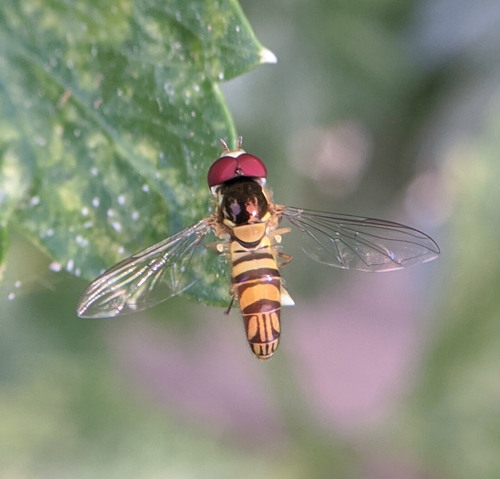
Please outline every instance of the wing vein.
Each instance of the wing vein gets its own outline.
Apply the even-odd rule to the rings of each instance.
[[[85,290],[81,297],[76,311],[80,317],[91,318],[110,317],[146,309],[186,290],[195,284],[198,276],[188,267],[194,255],[204,254],[203,239],[208,232],[212,230],[213,217],[207,217],[196,224],[124,260],[101,275]]]
[[[401,268],[416,263],[429,261],[440,255],[439,247],[430,237],[416,229],[397,223],[383,220],[322,212],[291,207],[277,206],[278,213],[287,219],[302,231],[305,240],[303,251],[316,261],[345,269],[355,269],[363,271],[387,271]]]

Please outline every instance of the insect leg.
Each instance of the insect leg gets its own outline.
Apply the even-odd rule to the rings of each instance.
[[[234,302],[235,296],[235,294],[232,294],[229,306],[228,307],[225,311],[224,314],[229,315],[230,312],[232,308]]]
[[[282,260],[278,265],[278,267],[282,267],[282,266],[286,265],[291,262],[292,258],[292,256],[287,254],[280,251],[275,250],[274,252],[275,256],[281,258]]]
[[[235,284],[231,283],[229,290],[229,293],[231,297],[230,303],[228,307],[225,311],[224,314],[228,315],[230,312],[234,303],[237,293],[237,289]]]
[[[281,236],[290,232],[292,228],[280,228],[269,232],[267,236],[269,237],[267,238],[272,238],[277,243],[281,243]]]
[[[216,251],[219,254],[227,254],[229,251],[229,243],[227,242],[212,242],[206,244],[206,248],[212,249]]]

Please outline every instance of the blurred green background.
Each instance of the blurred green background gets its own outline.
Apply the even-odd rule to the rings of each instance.
[[[389,274],[367,274],[335,270],[308,262],[295,238],[284,238],[285,248],[295,259],[283,272],[297,307],[284,309],[282,343],[272,362],[258,362],[247,347],[238,310],[226,317],[219,308],[202,307],[178,297],[152,310],[129,317],[97,321],[77,320],[74,309],[86,282],[48,269],[50,261],[14,231],[2,291],[0,334],[0,474],[5,479],[44,478],[312,478],[411,479],[500,478],[500,230],[500,69],[500,4],[494,1],[312,0],[244,1],[240,2],[259,40],[278,56],[278,65],[261,67],[222,85],[245,149],[261,157],[269,167],[268,181],[278,203],[389,219],[409,224],[432,235],[443,249],[438,261]]]

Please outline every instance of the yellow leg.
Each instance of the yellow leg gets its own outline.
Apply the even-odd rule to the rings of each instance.
[[[278,267],[281,267],[290,263],[292,259],[292,256],[287,254],[280,251],[274,251],[275,256],[276,256],[283,259],[282,260],[279,264],[278,262]]]
[[[228,253],[229,251],[229,247],[230,243],[226,242],[213,242],[205,244],[206,248],[212,249],[216,251],[216,252],[220,254],[223,253]]]
[[[274,239],[276,243],[281,243],[281,236],[290,232],[292,230],[289,228],[280,228],[270,232],[267,236],[271,239],[272,238]]]

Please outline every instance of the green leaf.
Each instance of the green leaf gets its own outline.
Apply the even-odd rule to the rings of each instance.
[[[6,205],[4,218],[14,222],[30,238],[71,273],[89,279],[119,260],[180,230],[207,215],[210,209],[210,197],[206,182],[206,170],[220,154],[219,137],[234,145],[236,132],[218,85],[219,80],[232,78],[262,63],[273,60],[273,55],[258,43],[237,2],[229,0],[162,0],[64,2],[60,0],[5,0],[0,8],[0,151],[4,162],[13,164],[8,172],[2,168],[2,204]],[[203,255],[194,266],[197,271],[207,271],[191,294],[206,302],[220,303],[227,295],[226,266],[214,255]],[[17,185],[12,191],[5,187],[8,173],[13,176]]]

